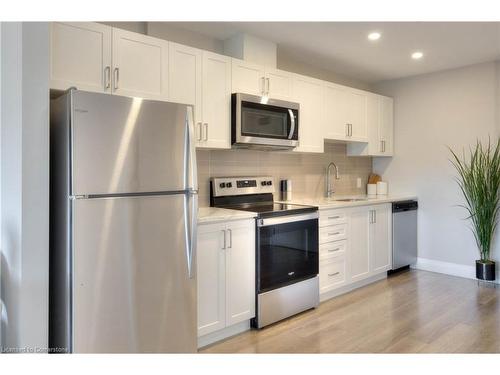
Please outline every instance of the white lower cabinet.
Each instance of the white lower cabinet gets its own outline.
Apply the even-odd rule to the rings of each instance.
[[[320,245],[319,249],[320,257],[320,294],[324,294],[386,272],[391,268],[392,234],[392,219],[391,204],[377,204],[379,205],[361,206],[350,208],[322,210],[320,214]]]
[[[198,336],[202,336],[250,319],[255,316],[255,221],[252,219],[213,224],[203,224],[198,227],[197,264],[198,302]]]

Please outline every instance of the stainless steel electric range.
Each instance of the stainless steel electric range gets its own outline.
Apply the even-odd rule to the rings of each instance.
[[[272,177],[223,177],[210,179],[210,206],[248,211],[257,213],[256,224],[256,316],[252,321],[252,327],[261,328],[290,316],[315,307],[319,304],[319,267],[318,214],[317,207],[300,205],[276,203],[273,199],[274,185]]]

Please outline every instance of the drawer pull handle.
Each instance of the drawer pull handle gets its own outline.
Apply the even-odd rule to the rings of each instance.
[[[334,232],[332,233],[328,233],[329,236],[338,235],[342,233],[340,232]]]
[[[332,216],[327,218],[330,219],[328,220],[338,219],[341,217],[339,216]]]
[[[340,249],[340,247],[337,248],[328,250],[328,252],[333,252],[341,250]]]
[[[338,275],[340,272],[339,271],[331,274],[328,274],[329,277],[332,277]]]

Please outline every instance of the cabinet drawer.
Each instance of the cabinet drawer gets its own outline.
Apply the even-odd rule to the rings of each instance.
[[[328,242],[320,245],[319,248],[320,260],[324,259],[328,259],[333,257],[337,257],[345,254],[346,247],[347,241],[345,240],[338,240],[340,241]]]
[[[320,244],[341,240],[346,239],[347,237],[347,224],[341,224],[337,225],[329,226],[320,228]]]
[[[345,275],[346,265],[344,257],[339,257],[331,259],[320,261],[320,293],[326,292],[342,285],[345,281]]]
[[[320,211],[319,227],[320,226],[321,227],[340,224],[347,223],[347,213],[344,211],[333,210],[330,210],[326,211]]]

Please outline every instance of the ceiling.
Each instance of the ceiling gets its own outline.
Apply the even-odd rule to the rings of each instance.
[[[472,64],[500,59],[500,22],[320,22],[178,22],[176,26],[223,40],[239,32],[245,32],[275,42],[279,45],[279,49],[294,59],[369,83],[444,70]],[[379,31],[382,35],[378,41],[372,42],[367,39],[367,34],[373,31]],[[421,60],[415,61],[410,58],[411,52],[421,50],[425,54]]]

